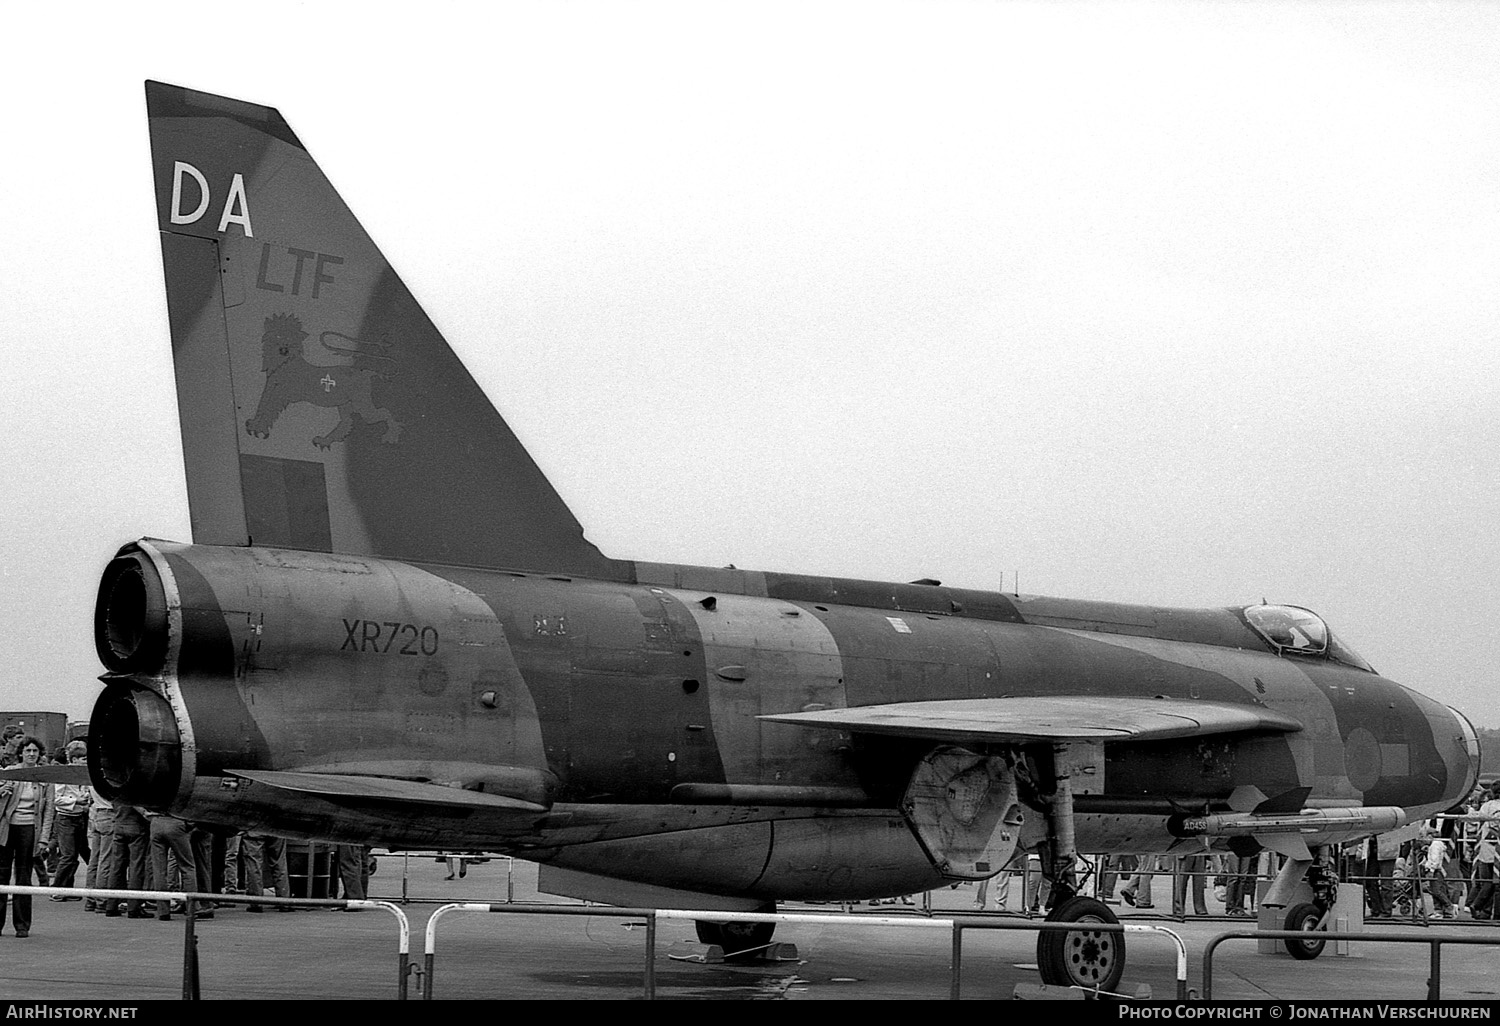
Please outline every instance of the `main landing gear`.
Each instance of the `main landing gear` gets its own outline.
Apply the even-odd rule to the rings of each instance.
[[[742,921],[718,922],[695,920],[696,935],[700,943],[719,946],[726,958],[752,953],[769,945],[776,926],[776,922],[752,922]],[[758,911],[774,913],[776,908],[773,903]]]
[[[1074,869],[1077,857],[1071,769],[1084,753],[1063,742],[1052,744],[1050,773],[1037,774],[1045,782],[1050,775],[1051,792],[1045,796],[1048,835],[1042,858],[1045,876],[1052,884],[1047,922],[1118,925],[1118,917],[1100,901],[1079,895]],[[1125,967],[1124,932],[1046,929],[1040,932],[1037,945],[1037,962],[1043,983],[1108,991],[1117,989]]]
[[[1043,878],[1051,885],[1048,920],[1079,928],[1041,930],[1037,941],[1037,961],[1044,984],[1100,990],[1117,989],[1125,966],[1124,934],[1099,928],[1118,925],[1117,916],[1101,902],[1078,895],[1074,778],[1085,788],[1104,777],[1103,743],[1096,741],[1062,742],[1040,741],[1006,748],[996,747],[976,751],[954,746],[939,746],[918,761],[900,806],[935,868],[950,880],[983,880],[1002,870],[1017,850],[1040,850]],[[1033,827],[1023,809],[1038,813],[1045,821],[1045,835]]]
[[[1125,939],[1123,933],[1084,929],[1074,930],[1042,930],[1038,938],[1037,960],[1043,984],[1111,991],[1118,987],[1125,966]],[[1074,896],[1056,904],[1047,915],[1047,922],[1090,924],[1118,924],[1118,918],[1107,906],[1093,898]]]

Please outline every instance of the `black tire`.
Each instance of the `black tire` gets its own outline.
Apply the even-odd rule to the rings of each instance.
[[[1289,931],[1295,930],[1310,933],[1315,930],[1323,918],[1324,912],[1314,903],[1303,902],[1293,906],[1287,913],[1283,928]],[[1296,938],[1285,938],[1284,943],[1287,951],[1296,960],[1311,960],[1316,958],[1323,952],[1327,938],[1315,940]]]
[[[745,951],[766,946],[770,943],[776,926],[775,922],[746,922],[740,921],[720,923],[705,921],[695,921],[696,934],[700,943],[720,946],[727,958]]]
[[[1125,965],[1125,940],[1123,932],[1044,930],[1038,935],[1037,958],[1042,983],[1056,986],[1072,986],[1109,991],[1117,990]],[[1118,924],[1118,918],[1106,905],[1092,898],[1075,897],[1054,908],[1047,916],[1047,922],[1066,922]]]

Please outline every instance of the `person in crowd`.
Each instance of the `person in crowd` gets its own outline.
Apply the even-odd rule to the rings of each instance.
[[[13,872],[17,885],[29,885],[36,864],[41,861],[55,814],[54,785],[20,780],[0,782],[0,884],[11,884]],[[17,938],[29,937],[32,924],[32,901],[30,895],[16,895],[10,903],[12,921]],[[22,766],[33,767],[39,765],[43,750],[41,742],[31,737],[23,737],[18,747]],[[0,892],[0,931],[3,931],[6,916],[7,896]]]
[[[989,892],[992,882],[995,886],[996,900],[996,909],[1005,910],[1007,906],[1010,890],[1011,873],[1005,869],[994,876],[985,878],[978,882],[974,900],[974,909],[983,911],[987,906]]]
[[[49,850],[57,853],[58,860],[52,886],[69,889],[74,886],[76,872],[80,862],[91,860],[91,849],[89,843],[89,811],[92,800],[91,788],[86,784],[59,784],[54,786],[54,801],[55,813],[46,843]],[[81,766],[87,762],[87,745],[82,741],[75,740],[67,745],[65,755],[69,765]],[[77,896],[54,895],[52,901],[82,900]]]
[[[1190,887],[1195,915],[1207,915],[1206,892],[1205,882],[1208,871],[1207,856],[1201,855],[1178,857],[1173,883],[1173,906],[1174,914],[1185,914],[1188,891]]]
[[[1476,920],[1489,920],[1494,918],[1497,866],[1500,859],[1496,844],[1497,836],[1492,823],[1480,823],[1474,847],[1468,905],[1472,918]]]
[[[276,897],[287,898],[291,897],[286,858],[286,844],[284,839],[267,835],[246,835],[242,841],[241,854],[246,884],[246,895],[259,897],[265,894],[264,885],[268,878]],[[259,904],[250,904],[247,910],[253,913],[264,913],[266,906]],[[281,905],[275,908],[280,912],[294,912],[292,906]]]
[[[1446,873],[1450,895],[1458,913],[1462,913],[1470,904],[1472,886],[1474,849],[1478,836],[1478,823],[1462,820],[1444,824],[1452,830],[1447,836],[1450,856]],[[1472,795],[1462,810],[1466,813],[1477,812],[1479,801]]]
[[[213,868],[213,833],[205,826],[190,822],[188,833],[194,856],[195,874],[190,878],[184,878],[184,890],[205,894],[216,893],[212,882]],[[200,904],[195,912],[195,918],[204,918],[204,911],[211,912],[214,906]]]
[[[1401,845],[1393,872],[1393,906],[1396,916],[1408,917],[1412,912],[1423,908],[1423,902],[1418,900],[1420,869],[1423,847],[1417,840],[1410,840]]]
[[[1379,907],[1385,916],[1395,915],[1396,869],[1401,857],[1401,834],[1397,832],[1387,832],[1372,838],[1372,850],[1375,868],[1370,875],[1378,877],[1378,887]]]
[[[1500,780],[1493,784],[1476,811],[1476,815],[1485,817],[1476,823],[1476,841],[1473,860],[1473,880],[1469,905],[1471,914],[1475,920],[1492,920],[1500,917],[1500,874]]]
[[[1121,856],[1101,855],[1098,860],[1098,882],[1096,894],[1097,899],[1107,904],[1118,904],[1118,899],[1114,896],[1119,874],[1118,867]]]
[[[139,808],[116,802],[112,806],[110,854],[107,860],[107,874],[102,885],[107,889],[116,890],[144,891],[147,885],[150,838],[150,825],[147,817]],[[125,911],[129,918],[142,919],[150,918],[152,913],[143,908],[143,901],[132,899],[125,902]],[[121,916],[121,901],[111,897],[103,902],[103,914],[108,917]]]
[[[1115,892],[1119,881],[1123,880],[1127,885],[1138,869],[1140,858],[1133,854],[1106,856],[1105,867],[1101,874],[1100,899],[1107,904],[1119,905],[1121,900]]]
[[[1250,915],[1254,905],[1257,860],[1255,856],[1244,857],[1230,856],[1229,872],[1226,887],[1225,908],[1227,916],[1242,917]]]
[[[1349,868],[1353,878],[1350,882],[1359,882],[1363,887],[1367,917],[1382,918],[1390,914],[1383,889],[1378,855],[1379,847],[1378,834],[1353,843],[1350,851]]]
[[[193,890],[197,888],[198,868],[190,836],[191,828],[186,821],[169,815],[147,813],[150,823],[152,874],[152,889],[158,891]],[[168,899],[157,899],[156,918],[160,921],[170,921],[172,906]],[[177,880],[169,870],[168,858],[169,854],[176,858]],[[213,918],[212,908],[200,913],[195,911],[195,918],[206,919]]]
[[[58,847],[45,837],[41,856],[33,861],[33,868],[38,886],[52,886],[58,869]],[[49,753],[44,749],[38,765],[45,766],[66,764],[66,757],[64,749],[60,748]],[[56,784],[53,790],[55,802]]]
[[[1421,856],[1420,870],[1423,888],[1432,899],[1434,908],[1430,918],[1456,918],[1456,907],[1450,892],[1448,876],[1449,862],[1452,857],[1448,842],[1435,832],[1427,829],[1423,839],[1426,844],[1425,854]]]
[[[243,833],[233,833],[224,839],[224,855],[222,867],[222,886],[219,891],[226,895],[236,895],[244,893],[243,883],[241,877],[241,856]]]
[[[113,837],[115,817],[115,809],[113,803],[106,799],[95,789],[89,787],[90,803],[88,814],[89,845],[92,856],[87,863],[86,887],[90,889],[107,889],[111,878],[114,855]],[[86,898],[85,911],[103,913],[106,909],[104,899]]]
[[[1152,888],[1154,876],[1157,869],[1159,856],[1147,855],[1139,857],[1137,872],[1120,892],[1121,899],[1128,905],[1138,908],[1154,908],[1152,897]]]
[[[363,846],[339,844],[335,848],[339,880],[342,887],[342,897],[347,900],[365,900],[367,896],[368,882],[368,848]]]

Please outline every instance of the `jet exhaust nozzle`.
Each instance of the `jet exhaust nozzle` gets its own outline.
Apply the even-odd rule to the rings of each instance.
[[[145,553],[134,551],[118,556],[108,564],[101,580],[95,611],[95,642],[100,660],[114,673],[155,673],[161,669],[166,656],[168,637],[167,598],[160,576]]]
[[[182,776],[182,747],[177,721],[169,703],[156,692],[127,679],[109,681],[96,702],[90,721],[88,763],[92,782],[105,798],[148,807],[165,808],[175,798]]]

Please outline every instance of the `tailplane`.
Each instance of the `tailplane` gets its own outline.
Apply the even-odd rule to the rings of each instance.
[[[146,86],[158,209],[194,542],[206,544],[262,545],[477,566],[540,570],[606,578],[626,576],[584,538],[581,526],[276,110],[150,81]]]

